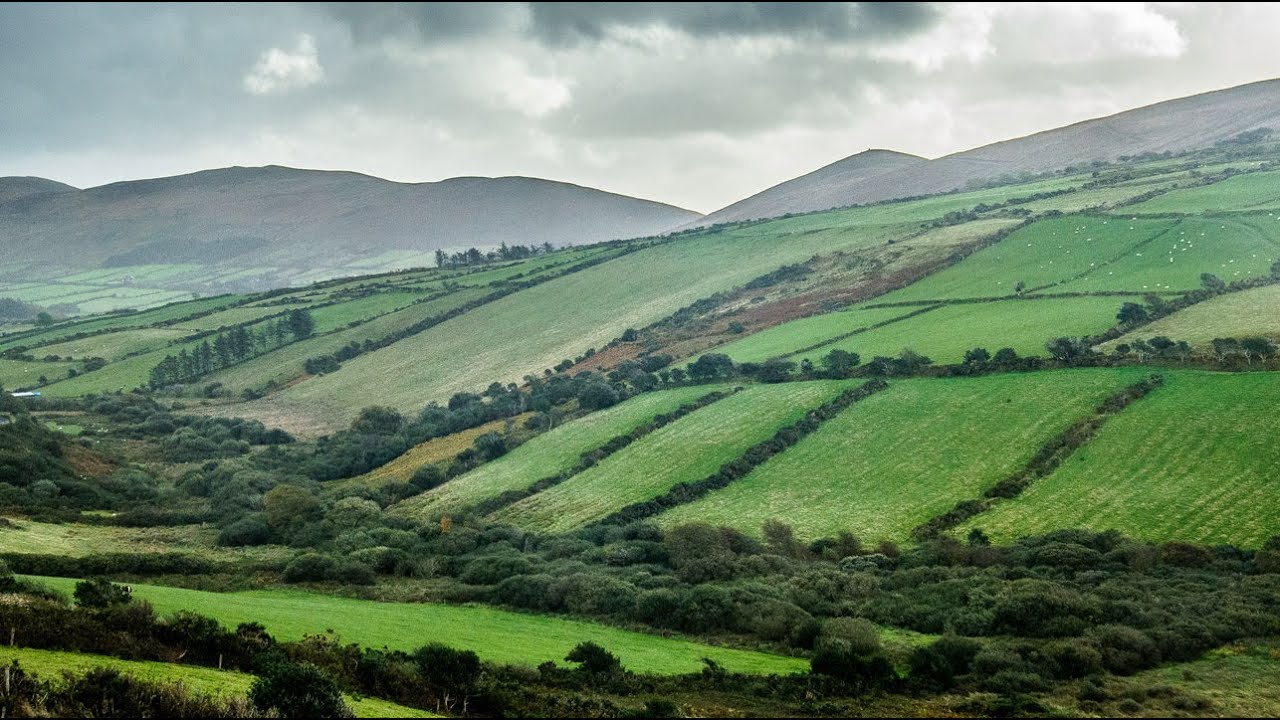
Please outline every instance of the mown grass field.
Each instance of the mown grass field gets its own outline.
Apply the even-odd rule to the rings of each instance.
[[[782,455],[771,459],[745,477],[690,504],[676,507],[655,518],[664,528],[698,521],[730,526],[757,536],[764,522],[773,518],[791,524],[801,538],[831,537],[846,529],[864,541],[909,542],[912,529],[965,499],[976,497],[1026,462],[1045,441],[1091,411],[1106,396],[1145,375],[1141,369],[1061,371],[963,378],[892,380],[890,388],[852,406]]]
[[[358,486],[371,487],[380,487],[395,483],[408,483],[416,469],[428,464],[448,462],[464,450],[472,446],[477,438],[490,432],[503,433],[509,421],[517,428],[532,414],[525,414],[512,418],[497,420],[477,427],[427,441],[415,446],[392,461],[366,474],[352,478],[326,483],[325,488],[330,491],[339,491]]]
[[[1146,214],[1179,213],[1186,214],[1217,210],[1247,210],[1280,208],[1280,172],[1261,172],[1237,176],[1209,185],[1176,190],[1127,208],[1126,212]]]
[[[623,507],[661,494],[678,483],[697,481],[717,471],[721,465],[774,434],[780,428],[798,421],[810,410],[863,381],[816,381],[754,386],[669,424],[564,482],[494,513],[494,519],[541,531],[565,532],[602,518]]]
[[[1141,298],[1085,296],[1080,297],[997,301],[948,305],[796,355],[793,359],[808,357],[816,361],[833,349],[841,349],[859,353],[864,362],[875,356],[897,356],[907,347],[940,363],[956,363],[962,361],[965,352],[976,347],[985,347],[992,353],[1003,347],[1012,347],[1021,356],[1046,356],[1045,342],[1055,337],[1088,335],[1101,332],[1117,324],[1115,317],[1123,302]]]
[[[1102,346],[1109,350],[1122,343],[1132,343],[1136,340],[1162,336],[1186,341],[1200,351],[1211,351],[1211,341],[1216,338],[1238,338],[1262,335],[1280,339],[1280,286],[1272,285],[1223,295],[1189,307],[1144,326]]]
[[[533,666],[549,660],[564,665],[564,656],[580,642],[592,640],[617,655],[629,670],[657,674],[699,673],[707,656],[734,673],[781,674],[807,671],[808,663],[803,659],[701,644],[685,638],[648,635],[587,622],[505,611],[487,607],[415,603],[385,603],[290,590],[269,590],[229,593],[214,593],[174,588],[133,584],[134,597],[148,601],[161,615],[186,610],[209,616],[232,628],[242,622],[260,621],[274,637],[292,642],[306,635],[332,631],[344,642],[409,651],[433,641],[473,651],[486,661]],[[69,595],[77,580],[61,578],[33,578]]]
[[[1280,467],[1280,413],[1280,382],[1275,374],[1259,373],[1224,374],[1185,371],[1165,373],[1166,385],[1109,420],[1089,444],[1073,455],[1053,474],[1034,483],[1018,498],[1002,502],[988,512],[973,518],[967,527],[979,527],[999,541],[1060,528],[1079,527],[1098,531],[1116,529],[1131,537],[1152,541],[1179,540],[1203,544],[1229,543],[1242,547],[1257,547],[1280,530],[1280,490],[1276,468]]]
[[[190,553],[216,560],[287,560],[297,552],[281,546],[230,548],[215,547],[217,528],[195,525],[146,528],[131,528],[103,525],[37,522],[24,519],[12,520],[15,527],[0,527],[0,553],[47,554],[75,557],[106,553],[127,553],[136,554],[169,552]]]
[[[431,490],[397,504],[392,510],[393,514],[425,520],[437,515],[455,513],[479,502],[507,491],[524,489],[538,480],[573,467],[583,453],[593,450],[614,437],[628,432],[659,414],[671,411],[706,394],[726,388],[718,386],[699,386],[644,394],[623,403],[564,424],[531,439],[506,455]]]
[[[107,667],[132,677],[153,682],[181,683],[189,690],[203,695],[224,698],[246,697],[256,677],[246,673],[173,663],[127,660],[102,655],[13,647],[0,647],[0,663],[7,665],[14,660],[18,661],[23,669],[45,680],[52,680],[67,672],[78,675],[95,668]],[[346,695],[344,699],[357,718],[427,718],[440,716],[431,713],[376,698]]]
[[[70,369],[79,369],[82,365],[78,362],[69,362],[63,361],[55,362],[15,360],[0,358],[0,386],[8,390],[38,386],[41,375],[51,382],[67,376]]]

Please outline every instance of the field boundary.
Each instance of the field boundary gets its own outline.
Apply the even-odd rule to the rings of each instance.
[[[769,459],[783,453],[825,423],[856,403],[890,387],[884,380],[876,379],[845,391],[835,398],[808,412],[804,418],[777,431],[772,437],[749,448],[737,458],[722,465],[716,473],[697,481],[678,483],[665,493],[649,500],[628,505],[591,525],[621,525],[652,517],[672,507],[694,501],[714,490],[722,488],[745,476]]]
[[[694,412],[727,398],[744,388],[737,387],[730,391],[714,391],[682,405],[672,411],[658,415],[625,433],[615,436],[599,446],[581,454],[578,461],[570,468],[559,473],[541,478],[525,488],[518,490],[509,490],[465,508],[463,514],[487,515],[562,483],[593,466],[636,441]]]
[[[1147,378],[1132,384],[1109,396],[1090,413],[1044,443],[1033,457],[1024,466],[985,491],[981,498],[960,501],[950,510],[925,522],[912,531],[912,538],[921,541],[934,540],[968,520],[988,510],[999,501],[1015,498],[1034,482],[1051,474],[1071,456],[1090,442],[1108,419],[1163,385],[1163,376],[1155,374]]]

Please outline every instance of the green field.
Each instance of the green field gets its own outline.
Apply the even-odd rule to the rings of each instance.
[[[1194,290],[1202,287],[1201,274],[1211,273],[1228,282],[1269,275],[1271,265],[1280,255],[1280,222],[1260,223],[1256,217],[1224,217],[1220,218],[1188,218],[1166,233],[1087,276],[1056,286],[1054,291],[1073,292],[1119,291],[1138,292],[1162,292]]]
[[[101,357],[110,361],[116,361],[127,355],[164,347],[171,341],[190,335],[192,332],[172,327],[132,329],[90,336],[90,337],[42,346],[30,352],[38,357],[49,355],[56,355],[81,359],[91,357]]]
[[[39,385],[39,378],[43,376],[50,381],[55,381],[66,376],[70,369],[80,369],[80,363],[63,361],[55,362],[15,360],[0,358],[0,386],[10,390],[18,388],[33,387]]]
[[[672,411],[684,404],[724,387],[699,386],[644,394],[608,409],[590,414],[535,437],[504,456],[427,492],[399,503],[392,513],[425,520],[436,515],[458,512],[471,505],[509,490],[522,490],[540,479],[568,469],[577,463],[580,455],[602,445],[613,437],[623,434],[661,414]]]
[[[494,519],[542,531],[565,532],[600,519],[626,506],[658,496],[678,483],[697,481],[717,471],[722,464],[739,456],[748,448],[771,437],[777,429],[800,420],[808,411],[837,396],[844,389],[860,385],[862,381],[815,381],[752,387],[665,426],[587,470],[562,483],[496,512]]]
[[[739,362],[758,362],[775,357],[783,357],[795,353],[797,349],[825,342],[834,337],[867,328],[878,323],[889,321],[920,309],[912,307],[868,308],[864,305],[841,311],[804,318],[781,324],[713,349],[712,352],[726,354]]]
[[[76,557],[102,553],[157,553],[166,552],[189,553],[215,560],[240,560],[285,562],[296,554],[295,550],[276,545],[230,548],[216,546],[217,529],[211,526],[189,525],[165,527],[131,528],[106,525],[37,522],[23,519],[12,521],[16,527],[0,527],[0,553],[47,554]]]
[[[246,697],[256,677],[247,673],[181,664],[145,661],[125,660],[103,655],[12,647],[0,647],[0,663],[7,665],[14,660],[18,660],[23,669],[47,680],[55,679],[63,673],[82,674],[94,668],[108,667],[138,679],[153,682],[180,682],[189,690],[203,695],[226,698]],[[427,718],[440,716],[417,709],[400,705],[376,698],[346,695],[344,699],[357,718]]]
[[[1253,336],[1267,336],[1280,339],[1280,285],[1272,285],[1223,295],[1189,307],[1155,321],[1104,345],[1104,349],[1113,349],[1115,345],[1160,336],[1186,341],[1199,351],[1210,351],[1211,341],[1216,338],[1239,338]]]
[[[161,615],[186,610],[209,616],[230,627],[243,622],[261,622],[275,638],[290,641],[331,630],[344,642],[409,651],[433,641],[476,652],[485,661],[531,666],[550,661],[563,664],[565,655],[577,644],[591,639],[618,656],[629,670],[655,674],[699,673],[707,656],[734,673],[784,674],[808,670],[804,659],[705,645],[684,638],[648,635],[587,622],[505,611],[481,606],[459,606],[423,603],[385,603],[290,590],[269,590],[229,593],[215,593],[165,587],[133,584],[134,597],[148,601]],[[34,578],[41,583],[69,594],[77,580],[61,578]]]
[[[86,333],[146,327],[173,321],[191,315],[231,305],[242,300],[237,296],[221,296],[213,298],[171,304],[142,312],[114,315],[75,322],[64,322],[50,328],[40,329],[6,338],[0,344],[0,351],[19,346],[30,348],[55,343],[70,336]]]
[[[1011,347],[1022,356],[1046,356],[1045,342],[1055,337],[1088,335],[1102,332],[1116,324],[1115,316],[1123,302],[1140,298],[1079,297],[952,304],[826,345],[792,358],[808,357],[816,361],[835,348],[859,353],[864,362],[876,356],[897,356],[907,347],[940,363],[959,363],[965,352],[976,347],[984,347],[993,353],[1000,348]]]
[[[1126,255],[1174,227],[1175,220],[1131,220],[1111,217],[1072,216],[1037,222],[1012,234],[997,244],[976,253],[957,264],[881,298],[879,302],[914,301],[1006,296],[1014,294],[1019,281],[1030,291],[1043,287],[1058,291],[1064,288],[1053,287],[1083,273],[1110,273],[1104,264]]]
[[[731,526],[757,536],[764,521],[775,519],[790,523],[801,538],[831,537],[846,529],[864,541],[908,541],[912,529],[965,499],[974,498],[1029,460],[1042,443],[1088,413],[1108,395],[1143,376],[1143,371],[1128,370],[1081,370],[955,378],[893,381],[890,388],[852,406],[782,455],[773,458],[730,486],[657,516],[657,522],[666,527],[695,522]]]
[[[1219,374],[1203,372],[1166,372],[1166,385],[1109,420],[1092,442],[1073,455],[1053,474],[1034,483],[1018,498],[1004,502],[969,522],[985,530],[994,539],[1005,540],[1060,528],[1079,527],[1098,531],[1116,529],[1131,537],[1155,541],[1174,539],[1203,544],[1227,543],[1253,548],[1280,532],[1280,495],[1275,468],[1280,467],[1280,445],[1274,441],[1280,431],[1280,385],[1275,374]]]
[[[1236,176],[1210,185],[1176,190],[1127,208],[1126,212],[1146,214],[1179,213],[1187,214],[1219,210],[1248,210],[1280,208],[1280,172],[1262,172]]]

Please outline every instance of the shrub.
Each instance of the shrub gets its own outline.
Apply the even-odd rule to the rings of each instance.
[[[277,656],[263,663],[249,693],[249,700],[262,712],[274,711],[284,718],[347,718],[354,716],[343,700],[339,688],[333,681],[314,666],[301,664]]]
[[[77,605],[87,608],[106,608],[116,605],[128,604],[131,600],[131,592],[127,587],[114,584],[104,579],[96,578],[78,582],[75,587],[74,596]]]
[[[330,578],[337,566],[336,562],[329,556],[317,553],[305,553],[293,559],[286,567],[282,574],[282,579],[289,583],[326,580]]]
[[[580,663],[578,670],[592,675],[617,674],[625,672],[619,659],[604,648],[590,641],[586,641],[577,645],[566,655],[565,659],[570,662]]]

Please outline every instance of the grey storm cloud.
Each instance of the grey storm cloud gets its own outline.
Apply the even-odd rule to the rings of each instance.
[[[464,175],[530,175],[557,179],[709,210],[871,146],[933,156],[1178,96],[1280,75],[1280,56],[1270,50],[1280,11],[1264,4],[716,3],[498,3],[0,4],[0,175],[38,175],[82,186],[237,164],[276,164],[354,170],[408,182]]]

